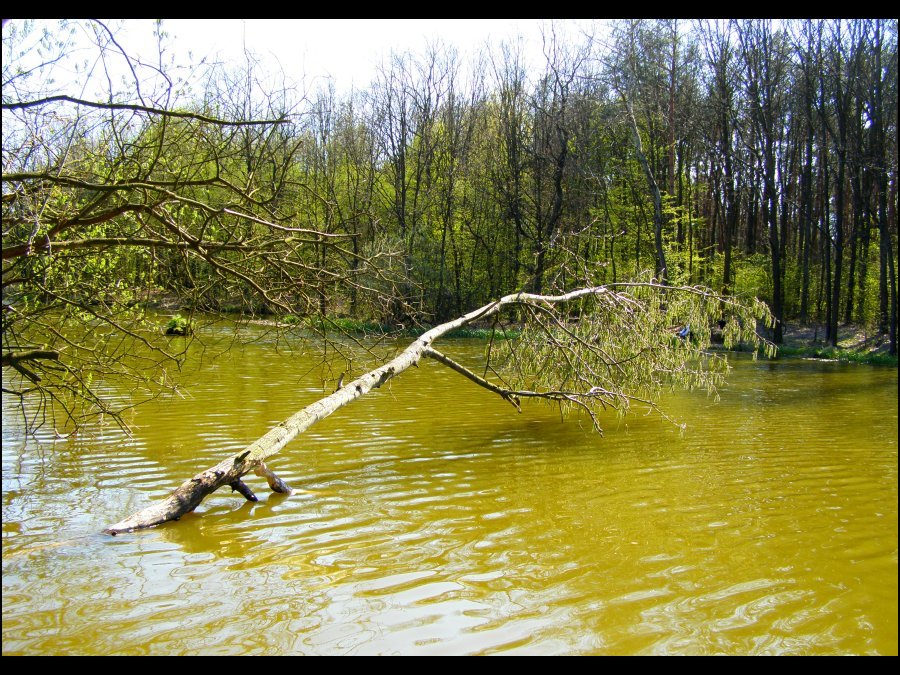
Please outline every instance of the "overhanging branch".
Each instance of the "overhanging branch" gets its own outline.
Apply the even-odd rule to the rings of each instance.
[[[18,110],[41,106],[59,102],[67,102],[82,106],[105,110],[126,110],[151,114],[174,118],[192,119],[220,126],[252,126],[284,124],[290,121],[286,116],[272,120],[224,120],[194,112],[170,110],[143,105],[116,103],[105,103],[87,100],[65,95],[57,95],[34,100],[2,104],[2,110]]]
[[[256,251],[258,247],[253,247],[240,243],[231,244],[207,241],[200,241],[195,244],[191,242],[139,237],[102,237],[98,238],[56,241],[35,241],[30,246],[25,244],[4,248],[2,254],[3,260],[21,257],[25,255],[75,250],[96,249],[124,246],[151,248],[178,249],[194,249],[199,246],[207,250]]]
[[[499,395],[503,398],[508,401],[521,413],[521,407],[516,392],[511,391],[496,385],[487,380],[436,350],[429,347],[424,351],[424,355],[437,361],[474,382],[480,386]]]
[[[60,356],[60,352],[53,350],[35,349],[18,352],[6,352],[2,354],[2,367],[12,367],[24,377],[35,384],[41,382],[42,378],[23,364],[34,361],[51,360],[58,360]]]
[[[630,401],[639,401],[656,410],[655,402],[612,388],[587,385],[587,376],[571,379],[572,386],[549,387],[542,391],[513,390],[495,385],[434,349],[432,343],[454,329],[497,314],[505,306],[526,305],[545,309],[554,305],[588,297],[602,297],[611,305],[622,306],[625,299],[605,285],[552,296],[524,293],[511,294],[427,331],[392,360],[339,388],[331,394],[300,410],[241,451],[184,483],[165,499],[144,509],[109,527],[104,532],[112,535],[150,527],[179,518],[198,506],[205,497],[224,485],[240,486],[239,479],[252,470],[265,477],[275,491],[291,492],[265,465],[265,461],[314,424],[385,383],[419,362],[423,355],[431,358],[461,374],[477,384],[503,397],[519,410],[519,398],[539,398],[581,408],[589,415],[595,428],[600,431],[596,407],[604,408],[608,406],[625,409]],[[690,294],[700,293],[699,289],[683,289]],[[667,288],[665,292],[672,293],[679,289]],[[590,348],[583,340],[580,347]],[[571,365],[585,362],[572,360]]]

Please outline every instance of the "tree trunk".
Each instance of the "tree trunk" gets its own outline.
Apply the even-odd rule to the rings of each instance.
[[[619,284],[615,289],[608,286],[587,287],[557,296],[513,293],[427,331],[392,360],[369,372],[299,411],[239,452],[185,482],[168,497],[103,530],[111,535],[152,527],[178,518],[195,509],[205,497],[226,484],[253,502],[257,498],[240,479],[250,471],[265,477],[273,490],[290,494],[292,490],[267,467],[264,462],[312,425],[420,362],[423,355],[434,359],[510,402],[518,410],[520,398],[541,398],[580,408],[589,415],[596,429],[601,432],[595,413],[608,408],[626,410],[631,400],[658,410],[653,398],[662,394],[662,376],[656,394],[638,398],[624,388],[631,386],[645,387],[644,373],[668,373],[670,384],[679,383],[687,387],[702,386],[714,390],[724,371],[720,368],[688,367],[688,362],[708,362],[709,331],[700,325],[722,316],[722,306],[730,306],[732,326],[737,327],[736,339],[751,341],[757,350],[763,344],[755,329],[758,319],[771,326],[772,315],[762,302],[746,305],[702,288],[636,282]],[[495,384],[432,349],[432,344],[443,335],[469,323],[491,317],[507,306],[520,306],[533,316],[536,328],[516,342],[512,356],[526,389],[513,389]],[[681,342],[670,333],[674,316],[661,309],[660,296],[664,292],[669,299],[673,293],[684,293],[694,298],[693,309],[680,302],[672,305],[681,321],[689,316],[695,339]],[[586,297],[605,308],[594,317],[584,313],[579,319],[587,333],[580,335],[568,316],[553,306]],[[544,351],[548,346],[565,354],[566,368],[555,370],[538,360],[539,371],[521,370],[522,362],[529,360],[528,351]],[[608,353],[626,347],[636,351],[625,360],[637,363],[636,375],[630,377]],[[595,327],[603,331],[611,327],[617,330],[620,338],[607,336],[605,341],[589,337]]]
[[[631,126],[635,152],[644,172],[652,198],[654,210],[654,239],[656,254],[656,271],[657,279],[663,284],[667,283],[668,273],[662,237],[662,231],[664,222],[660,191],[652,169],[644,152],[639,130],[629,101],[623,96]]]
[[[265,460],[278,452],[297,436],[316,423],[418,363],[423,355],[427,355],[434,341],[448,332],[474,321],[492,316],[505,306],[512,304],[529,304],[537,306],[565,302],[589,295],[598,295],[609,292],[606,287],[592,287],[557,296],[541,296],[524,293],[511,294],[453,320],[435,327],[425,333],[391,361],[340,388],[332,394],[302,409],[241,451],[186,481],[168,497],[107,528],[104,533],[113,535],[151,527],[178,519],[196,508],[204,498],[227,484],[247,496],[249,489],[240,482],[241,477],[251,471],[265,476],[274,490],[289,493],[290,489],[264,465]]]
[[[836,184],[835,205],[835,226],[832,240],[834,255],[833,276],[828,329],[827,333],[830,343],[835,347],[838,343],[838,319],[840,311],[840,293],[842,281],[844,242],[843,234],[844,226],[844,210],[845,192],[844,188],[845,168],[844,152],[839,150],[838,155],[838,175]]]
[[[812,160],[813,130],[810,122],[807,132],[804,165],[802,171],[800,230],[801,276],[800,301],[800,322],[807,323],[809,312],[810,251],[811,247],[813,208],[811,191],[812,182]],[[807,107],[807,115],[811,120],[811,113]]]

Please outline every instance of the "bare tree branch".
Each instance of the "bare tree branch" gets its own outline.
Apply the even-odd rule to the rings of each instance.
[[[224,120],[194,112],[174,110],[134,104],[96,102],[65,95],[57,95],[34,100],[8,103],[2,103],[0,107],[4,110],[19,110],[42,106],[57,102],[66,102],[97,109],[108,110],[126,110],[146,113],[179,119],[191,119],[219,126],[231,127],[258,126],[289,123],[289,119],[285,117],[265,120]]]
[[[113,535],[153,526],[177,519],[197,507],[205,497],[224,485],[230,485],[280,451],[291,441],[314,424],[387,382],[418,363],[423,356],[431,358],[461,374],[477,384],[499,395],[520,409],[519,397],[538,398],[575,406],[585,411],[599,432],[600,428],[594,404],[624,410],[629,402],[640,402],[655,410],[656,406],[652,400],[602,386],[585,384],[582,388],[549,388],[540,391],[508,389],[494,384],[440,353],[431,346],[434,342],[454,329],[491,317],[506,308],[520,306],[547,308],[580,300],[606,299],[624,305],[645,307],[652,312],[656,312],[654,302],[622,298],[608,287],[596,286],[557,295],[518,293],[505,296],[455,319],[441,324],[427,331],[393,359],[338,389],[333,393],[302,409],[236,454],[194,477],[175,490],[169,497],[136,513],[104,530],[108,534]],[[576,369],[590,364],[583,354],[573,354],[572,367]],[[545,341],[558,342],[552,330],[543,329],[540,333]],[[695,356],[704,345],[699,345],[697,349],[685,351],[682,356],[685,360]],[[636,286],[650,292],[660,292],[656,284]],[[687,296],[703,293],[699,288],[684,289]],[[595,354],[588,343],[584,343],[590,354]],[[667,293],[678,293],[677,289],[666,288]],[[578,376],[573,381],[580,383],[586,381]],[[751,329],[745,335],[756,336]]]

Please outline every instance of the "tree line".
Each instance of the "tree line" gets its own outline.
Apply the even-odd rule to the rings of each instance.
[[[651,268],[658,279],[679,283],[705,283],[726,293],[746,293],[766,298],[778,320],[774,340],[781,341],[781,321],[823,322],[828,340],[837,344],[839,322],[873,325],[896,339],[896,21],[854,20],[683,22],[674,20],[617,22],[603,38],[588,36],[575,43],[546,32],[544,69],[536,74],[525,69],[522,54],[510,46],[484,55],[466,70],[455,52],[434,48],[419,56],[395,55],[369,89],[342,96],[327,88],[311,100],[299,155],[308,193],[303,217],[324,231],[361,235],[359,245],[389,247],[401,274],[409,280],[408,306],[434,321],[445,319],[514,287],[536,292],[627,279]],[[356,307],[335,296],[334,309],[355,314]]]
[[[618,20],[590,34],[572,35],[559,23],[545,26],[542,64],[535,70],[518,44],[495,45],[468,56],[436,44],[419,53],[392,54],[367,88],[340,93],[333,82],[306,96],[261,70],[250,53],[243,64],[215,65],[184,79],[163,62],[165,33],[159,28],[159,64],[134,59],[106,23],[73,22],[35,38],[26,24],[4,20],[3,108],[3,361],[34,382],[36,364],[61,368],[32,334],[35,326],[67,342],[59,318],[112,327],[91,334],[109,347],[120,329],[144,340],[132,327],[141,305],[164,292],[197,309],[435,324],[515,290],[540,294],[651,277],[662,283],[709,286],[726,295],[757,296],[768,302],[776,321],[772,339],[781,342],[785,320],[824,323],[826,339],[836,345],[842,322],[859,324],[885,332],[896,354],[897,296],[897,20]],[[66,86],[43,77],[46,69],[69,54],[64,31],[87,33],[100,55]],[[98,75],[109,83],[103,98],[81,95]],[[100,344],[79,341],[71,349],[95,360]],[[127,66],[125,81],[117,86],[110,77],[115,59]],[[25,68],[28,40],[47,57]],[[23,348],[44,354],[25,359]]]

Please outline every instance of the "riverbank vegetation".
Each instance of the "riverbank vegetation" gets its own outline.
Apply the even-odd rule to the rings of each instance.
[[[843,326],[842,339],[834,347],[824,339],[826,326],[812,325],[810,326],[791,326],[785,337],[783,344],[779,347],[778,356],[789,358],[795,357],[820,359],[862,364],[891,366],[896,368],[898,364],[897,355],[890,353],[889,345],[884,336],[856,326]]]
[[[545,294],[652,278],[663,284],[709,287],[726,298],[762,298],[776,319],[768,338],[781,345],[789,322],[822,324],[824,345],[837,348],[851,324],[885,337],[889,354],[896,355],[897,297],[897,20],[729,21],[622,20],[579,35],[566,34],[564,24],[546,24],[543,65],[531,70],[517,45],[496,45],[472,55],[433,45],[418,53],[392,54],[369,87],[340,94],[333,82],[306,94],[256,67],[252,53],[240,64],[202,65],[185,75],[184,64],[164,65],[166,34],[158,26],[159,58],[154,64],[131,57],[112,25],[96,21],[47,24],[3,20],[3,333],[4,396],[36,396],[76,417],[113,413],[96,390],[98,378],[124,377],[148,395],[166,385],[166,368],[177,367],[182,349],[149,323],[141,308],[161,295],[177,298],[179,311],[237,311],[248,317],[290,316],[308,326],[372,325],[401,329],[438,324],[516,290]],[[93,45],[89,62],[76,62],[71,46],[76,39]],[[67,78],[52,78],[58,64],[66,64]]]

